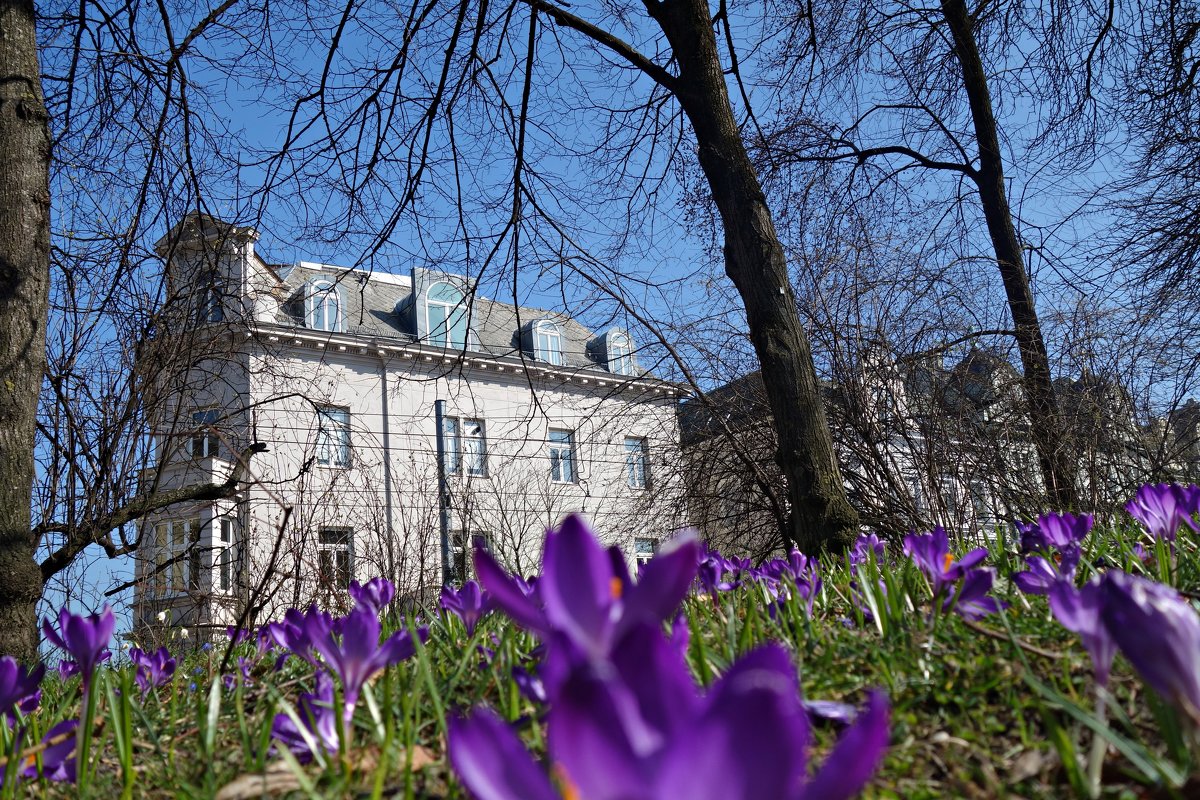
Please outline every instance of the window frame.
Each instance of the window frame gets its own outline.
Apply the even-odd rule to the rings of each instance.
[[[346,526],[319,526],[317,532],[317,578],[319,586],[326,589],[347,589],[354,578],[354,553],[353,549],[354,529]],[[326,537],[337,537],[330,541],[326,541]]]
[[[220,438],[213,428],[222,416],[220,407],[210,406],[195,410],[192,414],[192,421],[196,428],[191,437],[191,446],[190,450],[192,458],[220,457]]]
[[[579,480],[575,434],[574,430],[562,428],[550,428],[547,435],[548,454],[550,459],[550,477],[552,483],[561,484],[577,484]],[[562,468],[565,463],[567,476],[563,477],[565,473]]]
[[[199,516],[180,519],[165,519],[154,522],[154,568],[152,580],[152,593],[156,596],[177,596],[200,590],[201,567],[200,562],[200,539],[203,534],[203,523]]]
[[[536,322],[533,327],[533,334],[534,356],[536,360],[557,366],[562,366],[564,362],[562,343],[563,339],[561,331],[556,323],[547,319],[543,319]]]
[[[444,470],[446,475],[464,476],[470,478],[488,478],[488,455],[486,425],[484,418],[452,417],[443,417],[443,444]],[[476,426],[476,432],[470,432],[471,426]]]
[[[661,546],[661,540],[657,537],[634,537],[633,543],[635,568],[640,569],[656,556]],[[650,549],[648,553],[644,553],[641,547],[642,543],[649,543]]]
[[[610,332],[606,338],[606,362],[609,372],[624,376],[634,376],[636,371],[633,352],[634,351],[632,339],[627,332],[615,330]]]
[[[219,288],[219,280],[216,273],[210,271],[203,275],[197,288],[196,321],[201,324],[216,323],[223,322],[225,318],[222,300],[222,293]]]
[[[467,296],[462,288],[447,280],[437,280],[429,285],[424,292],[424,305],[423,312],[425,319],[426,342],[434,346],[465,351],[469,337],[467,319]],[[457,300],[452,302],[448,300],[433,297],[434,291],[443,286],[447,287],[457,294]],[[444,310],[444,314],[436,326],[433,322],[431,311],[434,306]]]
[[[630,489],[649,490],[651,483],[649,448],[648,438],[628,436],[624,438],[626,484]]]
[[[352,463],[351,438],[351,415],[349,409],[344,406],[324,405],[316,407],[317,417],[316,462],[318,466],[341,469],[349,468]]]
[[[334,280],[327,278],[316,278],[309,282],[305,291],[305,326],[315,331],[334,332],[342,332],[344,328],[345,314],[341,288]]]
[[[235,520],[225,516],[218,519],[218,557],[217,562],[218,576],[218,586],[220,591],[226,593],[234,591],[237,580],[238,540]]]

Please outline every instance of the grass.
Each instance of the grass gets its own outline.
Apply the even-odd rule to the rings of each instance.
[[[868,689],[881,686],[892,700],[892,747],[865,797],[892,798],[1000,797],[1057,798],[1088,795],[1085,764],[1095,736],[1105,737],[1101,796],[1115,798],[1189,797],[1200,793],[1188,732],[1118,657],[1109,686],[1107,725],[1097,720],[1090,659],[1076,637],[1054,621],[1043,598],[1021,596],[1005,577],[1023,566],[1017,556],[996,546],[987,563],[1000,573],[993,594],[1011,604],[1005,612],[973,624],[952,615],[929,616],[930,592],[922,575],[894,551],[879,570],[888,587],[873,623],[851,603],[851,577],[845,564],[828,559],[822,565],[823,586],[811,618],[796,593],[771,615],[765,591],[755,583],[712,596],[692,595],[684,606],[689,628],[688,659],[697,678],[708,684],[741,654],[768,640],[783,641],[792,652],[806,698],[862,704]],[[304,765],[269,748],[273,715],[291,712],[299,691],[312,691],[312,668],[294,657],[274,672],[274,654],[257,661],[252,643],[239,646],[237,653],[256,660],[249,680],[227,691],[219,671],[221,646],[183,659],[173,681],[141,700],[128,666],[100,670],[88,797],[259,797],[268,785],[272,794],[305,797],[464,797],[445,759],[446,717],[458,710],[485,702],[518,727],[533,751],[544,752],[543,708],[522,697],[511,674],[527,665],[537,640],[494,613],[468,638],[460,622],[426,611],[431,636],[414,658],[389,669],[370,685],[356,715],[353,743],[323,761]],[[1186,593],[1200,588],[1200,556],[1194,542],[1181,540],[1173,568],[1164,550],[1161,573],[1131,556],[1137,532],[1125,526],[1092,531],[1081,567],[1081,581],[1098,563],[1160,575]],[[79,714],[79,679],[62,680],[46,679],[42,707],[27,720],[26,753],[55,722]],[[79,788],[49,781],[7,781],[0,794],[8,796],[76,797]],[[838,728],[815,722],[816,759],[836,740]],[[411,618],[391,618],[391,626],[414,624]]]

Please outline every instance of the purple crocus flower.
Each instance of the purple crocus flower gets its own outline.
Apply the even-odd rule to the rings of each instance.
[[[41,692],[39,686],[46,670],[45,665],[40,663],[28,671],[10,656],[2,656],[0,660],[0,716],[12,721],[15,708],[23,714],[27,714],[34,710],[40,702]]]
[[[43,620],[42,631],[50,642],[70,655],[75,669],[82,673],[85,693],[90,685],[92,675],[97,664],[111,656],[107,648],[115,626],[115,618],[109,606],[105,605],[100,613],[86,616],[74,615],[65,608],[59,611],[57,631],[48,619]]]
[[[1081,557],[1081,551],[1076,545],[1063,549],[1055,560],[1040,556],[1027,556],[1025,560],[1030,569],[1011,575],[1011,579],[1021,592],[1038,596],[1048,594],[1052,588],[1060,583],[1074,584],[1076,568]]]
[[[147,694],[151,689],[164,685],[170,681],[176,669],[176,661],[171,656],[166,647],[161,647],[150,655],[137,648],[132,648],[129,652],[130,659],[136,666],[135,680],[143,695]]]
[[[1125,507],[1127,512],[1136,519],[1156,538],[1174,541],[1181,524],[1186,524],[1194,531],[1200,531],[1194,516],[1200,509],[1200,489],[1194,485],[1161,484],[1155,485],[1147,484],[1140,488],[1133,499]]]
[[[987,548],[977,548],[956,561],[950,551],[948,534],[940,525],[930,533],[921,535],[909,534],[904,539],[904,551],[930,580],[935,596],[939,596],[971,570],[975,568],[988,554]]]
[[[1077,589],[1070,582],[1058,581],[1048,591],[1048,600],[1051,610],[1059,623],[1072,632],[1079,634],[1092,659],[1096,681],[1101,686],[1106,686],[1116,649],[1115,642],[1101,618],[1101,595],[1099,582],[1092,581]]]
[[[988,595],[994,583],[995,571],[990,568],[976,568],[965,573],[960,584],[957,592],[948,596],[943,603],[943,611],[953,611],[968,620],[978,620],[995,613],[1007,605]]]
[[[304,730],[297,727],[291,716],[281,713],[275,716],[272,727],[272,737],[293,752],[302,763],[310,762],[316,753],[313,746],[328,753],[336,753],[339,747],[339,722],[336,715],[332,680],[326,673],[318,672],[316,676],[316,692],[301,694],[296,709]]]
[[[234,626],[228,626],[225,631],[226,635],[231,641],[232,646],[236,646],[250,639],[252,631]]]
[[[377,577],[362,585],[355,581],[351,582],[348,589],[350,595],[356,605],[368,608],[377,615],[381,614],[392,601],[396,594],[396,589],[393,583],[382,577]]]
[[[479,622],[491,609],[491,599],[487,592],[482,591],[478,583],[472,580],[463,585],[460,590],[456,591],[448,585],[442,587],[440,599],[440,604],[442,608],[451,612],[461,620],[466,628],[467,636],[473,636],[476,627]]]
[[[882,565],[885,553],[885,545],[874,532],[869,534],[861,535],[856,542],[849,556],[849,562],[851,571],[854,575],[860,565],[867,563],[871,553],[874,553],[874,560],[877,565]]]
[[[1191,604],[1168,586],[1123,572],[1107,572],[1100,584],[1100,613],[1106,628],[1121,651],[1147,683],[1162,696],[1182,709],[1196,724],[1200,726],[1200,618]]]
[[[42,737],[41,744],[45,746],[40,755],[42,776],[50,781],[75,783],[76,777],[76,751],[79,735],[79,720],[71,718],[57,723]],[[25,779],[38,778],[39,770],[37,761],[31,758],[20,771],[20,776]]]
[[[558,531],[548,532],[543,554],[543,570],[537,584],[536,598],[529,597],[484,549],[475,550],[475,566],[480,582],[492,597],[493,603],[520,625],[545,637],[559,631],[571,645],[591,657],[604,658],[615,639],[632,625],[645,621],[658,624],[669,618],[679,606],[697,573],[698,548],[694,534],[686,533],[676,537],[648,563],[640,581],[632,585],[622,558],[615,557],[599,545],[583,518],[576,514],[567,515]]]
[[[1020,536],[1020,547],[1023,552],[1043,552],[1052,548],[1062,551],[1077,547],[1090,531],[1094,523],[1094,515],[1079,515],[1063,512],[1050,512],[1039,516],[1035,523],[1016,523]]]
[[[873,693],[865,711],[836,746],[826,762],[810,780],[804,757],[808,742],[808,720],[799,696],[794,667],[784,649],[769,644],[740,658],[705,696],[695,685],[685,663],[656,626],[644,625],[631,629],[615,650],[612,664],[586,664],[569,677],[548,716],[548,746],[565,796],[602,800],[655,800],[680,797],[692,800],[762,798],[837,800],[854,796],[865,785],[881,759],[888,737],[888,708],[883,695]],[[448,749],[451,762],[466,787],[481,800],[543,800],[560,796],[510,728],[487,710],[477,710],[468,718],[451,720]]]
[[[381,628],[378,616],[367,607],[358,606],[341,620],[341,626],[334,626],[327,615],[309,614],[305,621],[305,637],[313,652],[321,656],[326,667],[341,680],[343,691],[345,719],[351,720],[363,685],[380,671],[412,656],[415,652],[415,646],[408,630],[400,630],[381,643],[379,639]],[[418,634],[423,642],[428,637],[428,627],[418,628]]]
[[[944,611],[953,610],[965,618],[973,620],[998,611],[1000,605],[995,599],[986,596],[994,582],[994,569],[979,567],[979,563],[988,555],[987,548],[977,548],[956,561],[950,552],[948,536],[943,528],[939,527],[925,535],[910,534],[904,538],[904,551],[930,580],[936,602],[940,599]],[[954,585],[961,581],[956,592]]]

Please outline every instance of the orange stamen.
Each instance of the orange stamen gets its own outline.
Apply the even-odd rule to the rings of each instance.
[[[563,800],[580,800],[580,795],[577,788],[570,779],[564,767],[560,764],[555,764],[552,769],[552,772]]]
[[[623,589],[623,581],[618,577],[613,576],[610,580],[610,591],[613,599],[619,599],[622,597]]]
[[[953,554],[947,553],[944,558],[943,571],[948,571],[953,563],[954,559]]]

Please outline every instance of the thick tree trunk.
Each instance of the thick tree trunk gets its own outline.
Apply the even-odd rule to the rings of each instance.
[[[41,571],[34,560],[35,548],[30,515],[34,463],[33,450],[38,396],[44,369],[50,257],[48,172],[50,156],[50,134],[39,74],[33,0],[0,0],[0,651],[28,661],[37,657],[36,606],[42,591]]]
[[[752,341],[760,361],[763,381],[778,435],[777,460],[787,480],[791,511],[787,538],[804,552],[846,548],[857,534],[858,516],[848,501],[821,399],[810,344],[800,323],[783,248],[777,236],[762,188],[744,145],[731,107],[708,4],[703,0],[646,0],[646,8],[664,30],[679,68],[673,89],[695,132],[700,161],[722,220],[725,239],[725,268],[744,301]]]
[[[975,178],[987,226],[1006,293],[1023,368],[1023,383],[1027,401],[1031,433],[1038,455],[1043,479],[1049,500],[1055,508],[1065,510],[1077,506],[1074,460],[1070,458],[1053,387],[1047,352],[1023,260],[1022,248],[1016,233],[1006,193],[997,123],[994,116],[986,75],[975,39],[974,22],[962,0],[942,0],[941,9],[952,34],[972,114],[979,154],[979,168]]]

